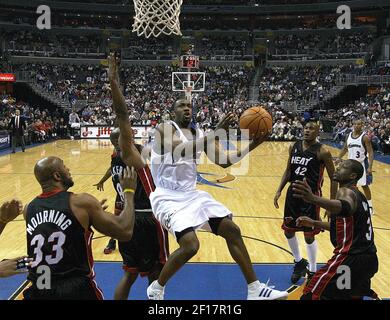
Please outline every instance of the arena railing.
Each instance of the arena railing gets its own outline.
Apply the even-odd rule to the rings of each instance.
[[[342,85],[354,85],[365,84],[369,85],[372,84],[377,84],[381,85],[390,83],[390,75],[359,75],[349,74],[345,74],[340,76],[337,80],[337,84]]]
[[[281,10],[288,13],[307,13],[336,11],[336,8],[340,5],[345,5],[345,0],[340,2],[305,4],[266,5],[261,5],[257,6],[253,5],[188,5],[184,4],[182,8],[182,14],[195,13],[204,13],[209,14],[210,12],[221,15],[226,14],[252,14],[261,15],[275,13],[280,13]],[[108,12],[114,14],[125,14],[130,12],[134,12],[133,5],[115,5],[94,3],[92,7],[90,3],[80,3],[61,1],[51,1],[50,6],[52,10],[68,10],[71,8],[81,13],[85,12],[89,13],[93,12],[107,14]],[[388,8],[389,4],[388,0],[353,0],[347,2],[351,10],[368,9],[372,9],[376,8],[381,9]],[[42,4],[42,0],[0,0],[0,5],[12,7],[36,8]]]

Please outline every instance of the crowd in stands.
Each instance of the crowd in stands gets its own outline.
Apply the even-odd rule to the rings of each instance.
[[[350,132],[351,132],[353,119],[361,119],[364,123],[364,129],[367,133],[372,143],[375,150],[388,154],[390,151],[390,86],[383,86],[377,88],[363,98],[339,109],[328,112],[325,114],[325,118],[332,119],[335,123],[333,130],[333,141],[343,143]]]
[[[293,102],[299,105],[307,105],[312,101],[322,101],[331,88],[335,86],[339,74],[347,67],[335,66],[290,66],[286,67],[272,67],[266,68],[261,76],[259,88],[259,102],[272,105],[277,104],[282,104],[288,102]]]
[[[115,117],[112,110],[110,93],[105,66],[81,65],[73,65],[23,64],[15,66],[16,70],[28,73],[30,79],[55,96],[60,96],[72,105],[77,101],[85,101],[87,106],[79,113],[81,125],[112,125]],[[150,124],[170,117],[169,112],[175,99],[180,95],[172,91],[172,85],[171,72],[177,70],[174,66],[145,66],[129,65],[122,67],[120,72],[122,81],[125,85],[124,89],[126,101],[129,107],[131,120],[136,124]],[[214,126],[214,113],[219,114],[235,109],[239,114],[248,99],[248,88],[254,74],[254,69],[240,66],[212,66],[202,67],[199,71],[206,72],[205,92],[195,93],[194,98],[195,104],[199,106],[207,106],[197,115],[203,122]]]
[[[200,58],[204,60],[215,60],[219,59],[224,60],[232,60],[243,59],[247,55],[252,58],[251,52],[249,51],[250,43],[249,39],[240,38],[232,36],[223,37],[221,36],[204,36],[201,40],[201,52]]]
[[[9,131],[9,125],[11,118],[15,113],[15,110],[20,110],[22,116],[27,121],[27,129],[25,133],[25,138],[26,144],[45,142],[57,138],[65,139],[69,137],[68,128],[67,116],[58,110],[50,111],[47,109],[37,107],[33,107],[27,103],[22,101],[17,101],[12,95],[4,94],[0,96],[0,131]]]
[[[321,39],[319,34],[312,35],[314,34],[307,34],[304,36],[299,36],[295,34],[288,34],[286,35],[281,35],[277,36],[274,40],[275,52],[277,55],[284,54],[282,55],[289,54],[299,54],[306,53],[310,50],[313,50],[317,46]]]
[[[294,114],[283,111],[283,102],[294,102],[304,106],[309,105],[311,100],[322,100],[329,90],[335,86],[338,75],[345,73],[366,74],[370,69],[366,66],[347,65],[343,66],[308,66],[270,67],[265,69],[260,80],[258,101],[269,109],[273,116],[274,124],[271,140],[293,140],[302,136],[302,123],[309,118],[303,114]],[[77,111],[72,120],[80,125],[102,125],[112,126],[115,120],[106,70],[104,66],[97,65],[41,64],[24,64],[12,66],[17,70],[27,72],[32,80],[54,95],[60,95],[74,105],[75,101],[86,101],[85,107]],[[171,72],[178,69],[172,66],[151,66],[123,65],[120,71],[121,80],[125,85],[124,90],[131,120],[134,125],[156,125],[161,121],[171,119],[172,104],[180,95],[171,91]],[[206,81],[205,92],[193,94],[197,122],[205,129],[213,128],[227,112],[233,111],[238,118],[248,106],[249,95],[248,88],[254,76],[254,69],[237,66],[210,66],[199,70],[206,72]],[[333,139],[337,142],[344,141],[352,126],[351,119],[358,117],[365,121],[368,134],[376,150],[386,153],[390,151],[390,88],[385,86],[370,92],[367,96],[352,104],[328,111],[320,116],[326,120],[333,121]],[[28,119],[30,142],[44,141],[54,137],[68,137],[74,134],[69,117],[34,108],[23,102],[15,102],[12,97],[2,96],[0,103],[0,129],[6,129],[10,116],[16,107],[21,109],[21,113]],[[385,75],[390,73],[390,64],[372,66],[371,72]]]
[[[373,33],[358,31],[357,32],[344,34],[345,33],[321,34],[307,34],[302,35],[292,34],[285,34],[277,36],[273,39],[272,48],[269,53],[270,60],[284,60],[288,55],[292,56],[296,54],[296,58],[305,59],[312,59],[345,58],[354,58],[361,57],[371,51],[369,46],[373,42],[374,38]]]

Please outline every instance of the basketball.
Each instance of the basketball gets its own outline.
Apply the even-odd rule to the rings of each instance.
[[[272,127],[272,117],[264,108],[259,106],[255,106],[248,109],[243,112],[240,118],[239,125],[241,129],[248,129],[249,131],[250,138],[261,138],[271,133]]]

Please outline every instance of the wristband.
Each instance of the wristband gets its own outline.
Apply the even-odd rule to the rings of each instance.
[[[135,193],[135,190],[130,188],[126,188],[128,189],[125,189],[124,188],[123,193]]]

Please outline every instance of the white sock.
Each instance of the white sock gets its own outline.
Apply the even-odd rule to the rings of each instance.
[[[253,282],[249,284],[248,285],[248,291],[252,291],[259,287],[260,286],[260,282],[261,281],[257,280]]]
[[[160,291],[164,290],[164,287],[159,284],[158,280],[157,279],[154,283],[153,281],[153,288],[158,290],[162,290]]]
[[[308,244],[306,243],[307,252],[308,256],[309,266],[309,271],[312,272],[316,272],[316,265],[317,247],[317,242],[315,241],[312,242],[314,243]]]
[[[302,257],[300,254],[299,246],[298,241],[295,235],[292,238],[288,239],[287,240],[290,248],[293,254],[295,262],[299,262],[302,258]]]

